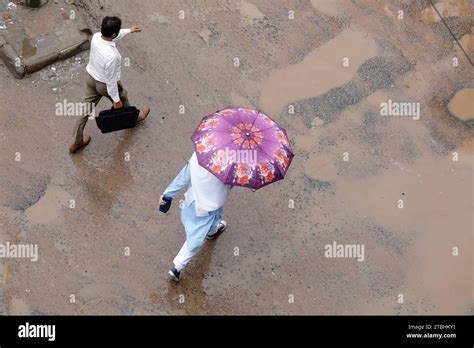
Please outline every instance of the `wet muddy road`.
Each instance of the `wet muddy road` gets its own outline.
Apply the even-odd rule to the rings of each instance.
[[[132,104],[152,107],[152,114],[146,123],[132,130],[103,135],[90,120],[85,130],[93,142],[75,157],[67,153],[75,118],[55,115],[56,103],[81,101],[84,91],[83,81],[88,52],[17,81],[10,76],[4,66],[0,66],[1,152],[0,243],[38,244],[38,260],[4,259],[0,262],[0,313],[19,314],[460,314],[472,313],[473,143],[473,68],[427,1],[182,1],[109,1],[81,1],[81,10],[94,30],[104,15],[120,15],[125,26],[142,25],[143,33],[126,37],[119,45],[124,62],[122,78]],[[262,109],[287,129],[297,154],[285,180],[256,192],[235,188],[223,212],[230,227],[216,241],[208,242],[177,285],[168,280],[167,271],[184,238],[177,204],[168,216],[158,215],[158,198],[192,153],[191,134],[202,117],[231,104]],[[473,1],[438,1],[437,6],[468,54],[474,59]],[[364,259],[325,257],[325,247],[334,243],[364,245]],[[413,104],[410,115],[398,116],[391,109],[383,116],[381,104],[390,102]],[[100,109],[110,107],[106,99],[99,104]]]

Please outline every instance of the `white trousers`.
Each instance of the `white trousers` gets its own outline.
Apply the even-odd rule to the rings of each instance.
[[[187,241],[186,243],[185,241],[182,247],[176,256],[173,261],[174,264],[176,269],[180,272],[182,271],[194,256],[198,253],[200,249],[197,250],[193,252],[190,251],[187,245]]]
[[[173,261],[174,264],[176,269],[180,272],[184,269],[193,257],[199,252],[201,248],[198,249],[193,252],[190,251],[188,247],[186,240],[178,253],[175,257]],[[216,226],[208,233],[212,235],[217,232],[218,226]]]

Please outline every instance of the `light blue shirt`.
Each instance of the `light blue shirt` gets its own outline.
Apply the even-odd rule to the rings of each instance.
[[[209,212],[204,216],[197,216],[195,208],[195,202],[193,201],[192,203],[183,205],[181,212],[181,220],[185,230],[186,238],[189,250],[193,252],[199,249],[203,244],[206,238],[207,234],[218,226],[222,219],[222,208]],[[174,198],[179,191],[191,184],[191,181],[189,164],[187,164],[179,173],[170,185],[168,186],[163,195],[169,198]]]

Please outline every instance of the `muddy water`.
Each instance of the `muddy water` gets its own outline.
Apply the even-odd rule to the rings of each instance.
[[[22,42],[21,54],[23,59],[28,58],[36,54],[37,48],[31,45],[31,38],[25,37]]]
[[[468,155],[459,162],[454,162],[448,157],[439,159],[437,158],[423,159],[412,165],[393,161],[392,167],[382,175],[359,181],[351,180],[347,178],[337,180],[336,182],[341,191],[354,200],[362,203],[366,214],[374,215],[374,219],[381,224],[407,232],[411,227],[422,225],[428,221],[435,221],[434,225],[461,231],[468,228],[470,219],[469,200],[462,200],[458,197],[469,198],[470,179],[469,164],[474,158]],[[440,215],[443,211],[447,214],[451,209],[464,213],[463,218]],[[397,205],[401,198],[404,202],[404,209],[399,209]],[[440,234],[446,233],[439,230]]]
[[[419,208],[421,212],[419,219],[426,217],[425,228],[421,230],[417,245],[411,251],[409,256],[415,260],[415,267],[408,273],[407,282],[407,290],[419,299],[430,298],[437,304],[439,313],[467,313],[472,304],[472,272],[469,272],[471,277],[466,276],[466,269],[472,269],[472,239],[473,219],[472,215],[474,190],[472,180],[472,173],[474,168],[473,141],[469,140],[457,149],[459,156],[459,162],[453,162],[450,157],[443,160],[437,160],[433,168],[432,178],[426,183],[438,188],[431,193],[424,192],[426,198],[422,201],[417,194],[415,203],[423,206]],[[458,248],[458,255],[453,255],[453,248]]]
[[[253,4],[246,1],[241,1],[238,5],[240,13],[244,16],[248,17],[250,19],[261,19],[265,16],[264,15],[257,7],[257,6]]]
[[[344,4],[344,1],[338,0],[326,1],[328,0],[310,0],[311,5],[318,11],[330,16],[335,16],[339,15]]]
[[[0,269],[2,276],[2,284],[5,285],[13,281],[14,277],[14,275],[11,266],[7,265],[8,264],[2,265],[0,263]]]
[[[255,108],[249,100],[243,96],[237,93],[233,92],[231,92],[230,95],[230,100],[231,100],[233,105],[238,105],[242,107]]]
[[[446,1],[440,1],[434,4],[443,17],[446,18],[456,16],[461,16],[466,15],[470,12],[471,8],[467,0],[450,0]]]
[[[295,146],[299,149],[306,151],[311,151],[313,148],[315,141],[316,140],[314,136],[310,134],[302,134],[295,137]]]
[[[305,171],[308,176],[314,179],[322,181],[331,181],[335,179],[337,174],[337,170],[334,164],[335,160],[326,154],[317,154],[315,155],[311,155],[308,160],[305,161]]]
[[[459,41],[461,45],[462,45],[464,49],[468,54],[470,56],[474,55],[474,27],[472,28],[471,29],[471,33],[467,34],[464,35]]]
[[[459,161],[453,161],[451,152],[444,156],[435,155],[426,144],[432,141],[429,129],[423,121],[417,123],[391,119],[377,127],[372,121],[367,126],[383,133],[386,139],[370,149],[382,153],[387,160],[384,169],[374,174],[357,177],[353,175],[334,175],[334,169],[327,175],[327,168],[342,168],[364,162],[369,167],[369,158],[362,156],[361,148],[371,138],[359,139],[354,133],[354,126],[360,126],[368,109],[377,112],[380,108],[380,103],[394,97],[392,90],[376,91],[357,105],[349,109],[340,120],[321,129],[307,130],[295,139],[296,149],[311,153],[302,163],[306,176],[319,180],[326,178],[336,190],[338,206],[351,216],[363,217],[391,232],[391,241],[379,248],[366,243],[368,258],[375,257],[378,267],[388,261],[386,267],[393,270],[384,272],[387,294],[371,304],[371,310],[364,305],[354,305],[348,312],[381,313],[467,313],[472,305],[472,277],[469,272],[472,262],[471,258],[473,197],[472,174],[474,160],[472,140],[467,140],[452,150],[459,152]],[[430,104],[426,97],[432,89],[426,72],[414,70],[400,84],[410,86],[410,98],[421,101],[424,106]],[[395,139],[408,135],[412,140],[411,147],[423,155],[414,159],[402,151],[394,150]],[[317,150],[321,138],[333,138],[342,131],[347,140],[338,142],[324,150]],[[462,115],[472,104],[473,98],[461,95],[460,100],[452,104]],[[368,235],[368,229],[353,223],[351,235],[345,237],[354,239],[357,232],[363,238]],[[341,154],[346,150],[350,152],[350,160],[348,164],[343,163]],[[405,305],[397,304],[396,297],[400,292],[405,296]],[[452,249],[457,245],[465,252],[456,256],[452,256]],[[400,198],[405,202],[403,210],[396,207]],[[432,113],[423,116],[426,121],[431,120]],[[376,238],[382,235],[382,230],[372,235]],[[443,128],[443,132],[452,132],[452,129]],[[386,138],[391,132],[394,138]],[[395,255],[384,254],[387,250]],[[375,272],[370,261],[371,272]]]
[[[62,209],[68,208],[71,197],[68,193],[59,187],[55,185],[49,185],[43,197],[36,203],[27,209],[25,213],[29,221],[36,223],[47,223],[51,222],[59,217]]]
[[[427,126],[434,110],[446,119],[445,105],[428,108],[419,123],[390,120],[379,129],[364,116],[379,109],[380,103],[388,100],[421,101],[454,92],[444,82],[453,75],[452,66],[443,71],[441,65],[421,64],[397,81],[395,88],[374,92],[336,120],[308,129],[297,117],[282,119],[295,143],[297,155],[286,179],[258,193],[259,209],[248,203],[256,198],[243,189],[234,193],[225,209],[230,229],[216,241],[208,244],[192,262],[179,285],[168,281],[167,272],[184,239],[177,208],[169,219],[156,214],[156,199],[181,167],[181,158],[191,151],[189,137],[200,115],[213,111],[191,104],[198,100],[193,91],[218,102],[252,106],[262,96],[265,105],[278,111],[292,101],[319,95],[354,78],[357,67],[373,55],[392,55],[376,48],[371,38],[388,26],[384,22],[396,13],[394,6],[379,5],[382,22],[362,11],[346,12],[353,26],[327,42],[324,33],[339,27],[318,13],[318,27],[323,28],[317,40],[299,27],[300,47],[290,40],[277,40],[282,57],[263,66],[258,76],[270,79],[261,86],[251,79],[238,83],[243,71],[231,70],[219,52],[235,56],[230,44],[241,47],[242,54],[253,57],[244,41],[226,39],[243,20],[246,27],[258,26],[263,13],[273,25],[257,31],[267,35],[264,40],[252,40],[252,45],[265,53],[266,43],[283,31],[291,38],[298,26],[280,28],[281,6],[241,3],[230,12],[217,1],[212,9],[204,2],[196,2],[196,9],[181,26],[168,25],[176,15],[175,9],[160,8],[160,17],[143,17],[143,8],[154,14],[156,1],[143,1],[144,7],[130,7],[128,1],[118,0],[112,6],[120,14],[129,9],[128,19],[144,18],[144,34],[125,41],[121,49],[135,52],[132,67],[122,70],[132,99],[141,105],[150,102],[145,97],[158,94],[151,121],[133,131],[102,136],[90,123],[85,132],[93,136],[92,144],[72,159],[66,152],[73,123],[45,117],[54,105],[54,95],[38,94],[38,102],[27,106],[14,97],[31,91],[31,83],[37,76],[20,81],[7,80],[5,89],[11,112],[17,109],[28,111],[6,126],[2,134],[8,154],[20,150],[35,154],[40,162],[28,161],[20,163],[34,172],[48,173],[53,183],[27,214],[5,207],[0,211],[10,222],[7,233],[16,230],[41,245],[42,257],[31,273],[31,264],[11,261],[0,270],[9,297],[4,301],[12,314],[30,311],[54,314],[259,314],[466,313],[469,308],[470,253],[469,216],[472,206],[466,161],[473,159],[473,141],[458,145],[465,134],[441,124],[437,133],[451,135],[461,160],[454,164],[448,155],[434,155],[430,145],[437,143]],[[411,22],[403,26],[410,30],[381,35],[410,57],[439,54],[446,61],[452,58],[423,44],[430,26]],[[322,254],[324,242],[365,242],[367,262],[325,259]],[[337,16],[352,2],[315,1],[299,3],[309,16],[316,11]],[[74,79],[62,93],[71,101],[82,93],[82,83]],[[406,148],[396,149],[402,134],[413,138],[409,146],[417,156],[406,158]],[[69,214],[62,187],[80,202],[74,213]],[[211,30],[222,34],[211,37],[209,31],[203,31],[201,14],[217,23]],[[186,119],[178,117],[176,109],[185,100],[189,100]],[[421,41],[408,45],[406,35],[416,28]],[[222,84],[217,92],[212,70],[218,71]],[[172,89],[156,76],[167,77],[179,90]],[[289,210],[285,199],[294,197],[297,209]],[[79,294],[76,306],[69,303],[69,293]],[[458,258],[449,255],[454,245],[461,246]],[[342,163],[342,152],[350,151],[350,163]],[[406,303],[398,307],[395,299],[402,292]],[[289,292],[296,293],[296,303],[288,304]],[[190,70],[201,79],[193,81],[186,78]],[[348,68],[341,66],[344,55],[351,59]],[[94,16],[106,15],[106,10],[94,8]],[[198,57],[205,57],[206,65],[193,64]],[[123,248],[131,246],[131,257],[124,257]],[[399,198],[404,198],[405,209],[396,208]],[[357,135],[363,125],[370,130],[363,136]],[[124,162],[124,152],[131,152],[131,162]],[[218,99],[225,91],[231,100]],[[315,27],[312,19],[301,25]],[[325,78],[311,80],[315,72]],[[343,169],[347,166],[358,167],[360,171]],[[232,254],[237,245],[242,256]],[[247,59],[255,67],[262,63]],[[354,63],[353,52],[361,57]],[[135,68],[143,63],[145,72]],[[182,294],[187,302],[178,303]],[[464,65],[455,71],[466,72]],[[46,84],[39,81],[38,91]],[[178,36],[183,45],[176,45]],[[305,18],[297,15],[296,22]]]
[[[208,29],[206,27],[199,32],[199,36],[201,37],[204,42],[208,43],[211,36],[212,36],[212,32]]]
[[[396,248],[411,265],[407,272],[405,281],[400,290],[409,304],[405,311],[409,312],[462,313],[467,312],[471,304],[471,278],[466,276],[466,270],[473,266],[469,247],[472,245],[472,226],[473,197],[472,174],[474,159],[472,141],[468,141],[459,148],[459,161],[453,161],[451,155],[442,158],[433,156],[425,157],[411,164],[393,160],[390,168],[381,175],[371,176],[358,181],[348,177],[336,176],[333,168],[338,165],[337,161],[323,154],[311,156],[305,165],[308,174],[320,179],[329,181],[336,185],[338,199],[344,202],[344,210],[350,211],[351,215],[369,218],[381,226],[392,231],[396,231],[396,238],[407,243],[398,244]],[[423,301],[428,298],[437,305],[428,309]],[[394,298],[387,298],[385,304],[393,309]],[[452,254],[454,246],[460,249],[458,257]],[[381,307],[374,312],[391,312]],[[403,209],[398,208],[399,200],[403,200]],[[397,278],[397,274],[387,274],[388,278]],[[368,248],[367,253],[375,252]]]
[[[9,312],[10,315],[26,315],[31,314],[30,308],[29,307],[27,303],[23,299],[19,298],[13,298],[10,305]]]
[[[335,87],[351,81],[360,65],[377,53],[377,48],[373,39],[362,32],[352,28],[342,33],[322,46],[315,49],[301,62],[273,72],[263,84],[260,102],[264,110],[270,114],[278,114],[286,104],[303,99],[318,96]],[[347,67],[342,66],[344,57],[349,57],[349,63]],[[363,51],[359,47],[364,47]]]
[[[440,1],[434,2],[437,9],[445,19],[449,17],[460,16],[467,15],[471,11],[472,11],[467,0],[448,0],[446,1]],[[422,13],[422,19],[429,23],[437,22],[441,20],[433,8],[429,7],[424,9]]]
[[[464,88],[456,93],[450,101],[448,105],[448,109],[453,115],[462,120],[466,121],[474,118],[474,88]]]

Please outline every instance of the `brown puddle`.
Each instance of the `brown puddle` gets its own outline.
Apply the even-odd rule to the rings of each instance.
[[[241,1],[238,6],[239,6],[239,11],[242,15],[247,17],[251,19],[260,19],[264,18],[264,14],[253,4],[246,1]]]
[[[470,6],[466,0],[449,0],[447,1],[439,1],[435,3],[435,6],[440,13],[445,19],[449,17],[468,15],[470,11]],[[426,7],[422,12],[422,18],[425,22],[430,23],[437,22],[441,20],[434,9],[431,7]]]
[[[203,28],[199,33],[199,35],[204,42],[208,43],[211,36],[212,36],[212,32],[208,29],[207,28]]]
[[[471,28],[471,33],[465,34],[459,41],[462,46],[464,49],[468,54],[470,56],[474,55],[474,27]]]
[[[344,3],[344,1],[338,0],[330,0],[332,1],[324,0],[310,0],[312,7],[318,11],[330,16],[336,16],[341,13],[341,8]]]
[[[243,96],[239,94],[234,92],[230,92],[230,99],[233,104],[233,105],[243,107],[254,108],[250,101],[246,98]]]
[[[337,171],[332,158],[324,153],[319,154],[311,155],[309,159],[305,161],[305,173],[310,177],[322,181],[331,181],[335,179],[337,175]]]
[[[465,140],[461,147],[459,149],[460,156],[468,155],[469,156],[473,157],[474,153],[474,139],[469,139]],[[473,162],[470,163],[473,164]]]
[[[400,157],[390,157],[386,168],[376,174],[358,178],[348,175],[337,175],[337,169],[359,161],[357,150],[351,151],[350,163],[345,164],[341,157],[322,152],[313,154],[303,162],[306,175],[317,180],[329,181],[335,188],[340,206],[351,216],[359,216],[392,233],[394,240],[399,240],[401,244],[395,244],[402,255],[395,254],[393,259],[399,267],[410,266],[401,278],[396,272],[386,274],[387,283],[396,284],[399,280],[402,286],[379,302],[375,301],[369,313],[391,313],[398,310],[405,314],[419,313],[444,314],[467,313],[472,303],[472,288],[470,275],[472,268],[471,252],[473,223],[472,219],[473,203],[472,171],[474,160],[474,141],[468,138],[452,152],[459,152],[459,161],[453,161],[451,152],[445,156],[434,155],[419,139],[425,138],[426,128],[420,124],[408,127],[417,147],[424,155],[412,162]],[[314,135],[297,135],[295,145],[304,150],[317,147]],[[387,96],[381,92],[376,92],[366,99],[367,105],[377,107]],[[463,112],[467,103],[472,105],[473,96],[465,91],[455,105]],[[403,292],[405,304],[397,307],[396,296]],[[390,142],[383,142],[380,151],[389,154]],[[452,256],[452,247],[459,247],[459,256]],[[378,250],[367,248],[366,253],[372,257]],[[404,200],[404,208],[400,210],[397,206],[399,198]],[[383,251],[391,252],[389,247],[381,245]],[[351,109],[349,113],[359,113],[358,109]],[[361,230],[361,235],[366,236],[369,231]],[[331,131],[331,127],[323,130],[328,135]],[[332,154],[340,151],[333,147]],[[368,310],[356,308],[355,312]]]
[[[27,209],[25,213],[29,221],[36,223],[47,223],[52,221],[56,219],[60,216],[60,212],[62,208],[68,207],[69,201],[71,197],[68,193],[61,188],[55,185],[49,185],[43,197],[36,203],[32,206]]]
[[[352,28],[344,31],[333,39],[322,46],[315,49],[301,62],[273,72],[263,84],[260,102],[264,111],[270,114],[278,114],[284,106],[292,102],[320,95],[331,89],[348,82],[352,79],[360,66],[367,60],[376,55],[377,47],[373,39],[362,32]],[[349,67],[343,67],[343,61],[345,57],[349,57]],[[364,47],[363,51],[359,47]]]
[[[32,39],[27,37],[23,39],[22,44],[21,54],[23,59],[33,56],[36,54],[36,47],[35,47],[30,44],[31,40]]]
[[[464,121],[474,118],[474,88],[464,88],[456,93],[450,101],[448,105],[448,111],[456,117]]]
[[[0,273],[2,276],[0,284],[6,285],[14,280],[14,274],[12,270],[11,266],[4,264],[5,265],[0,264]]]
[[[295,137],[295,144],[298,149],[301,149],[305,151],[310,151],[314,148],[316,141],[317,140],[315,135],[311,134],[300,134]]]
[[[392,159],[390,168],[381,175],[369,177],[362,180],[355,180],[346,177],[336,181],[339,190],[352,200],[360,204],[367,216],[371,215],[379,223],[395,229],[407,230],[422,223],[431,225],[436,230],[443,226],[455,229],[466,229],[469,218],[469,200],[458,198],[463,197],[470,198],[466,191],[471,181],[469,163],[474,158],[464,155],[459,162],[453,162],[450,157],[422,159],[413,165],[409,165]],[[439,215],[443,212],[457,211],[464,214],[463,219],[455,219],[451,216]],[[398,209],[396,203],[400,199],[404,199],[404,209]]]
[[[31,312],[27,303],[23,299],[19,298],[13,298],[11,301],[9,309],[9,314],[12,315],[26,315],[31,314]]]
[[[295,116],[288,131],[303,154],[297,158],[287,179],[261,192],[263,206],[271,206],[289,192],[299,196],[294,217],[286,214],[286,205],[268,212],[271,225],[254,235],[251,225],[230,218],[245,207],[246,197],[237,193],[228,209],[231,232],[207,247],[191,264],[180,284],[167,282],[166,272],[183,238],[177,210],[172,221],[156,217],[156,197],[148,198],[176,175],[174,160],[182,154],[169,155],[161,149],[160,137],[169,131],[176,140],[176,149],[190,142],[180,142],[184,131],[173,123],[157,126],[152,121],[140,129],[110,136],[99,136],[89,123],[87,131],[96,136],[93,144],[80,154],[58,165],[58,161],[46,161],[39,169],[54,172],[53,182],[63,182],[74,197],[80,194],[83,201],[74,214],[68,214],[68,195],[58,186],[50,185],[44,197],[26,211],[32,222],[48,223],[45,227],[26,223],[23,236],[35,237],[45,249],[45,262],[36,263],[39,272],[29,272],[32,266],[24,263],[0,269],[11,294],[5,304],[12,313],[28,313],[30,307],[34,313],[129,314],[142,313],[159,314],[163,311],[174,314],[367,314],[384,301],[386,313],[418,314],[448,312],[463,313],[472,305],[468,256],[472,242],[467,232],[472,202],[468,194],[470,174],[465,162],[473,159],[473,140],[458,148],[460,163],[454,163],[448,157],[434,157],[428,148],[437,141],[421,123],[410,122],[403,133],[365,117],[368,111],[378,111],[381,103],[390,99],[422,102],[447,90],[447,83],[428,76],[451,77],[436,65],[422,63],[404,77],[411,89],[376,91],[333,121],[310,129]],[[265,66],[272,73],[260,82],[243,81],[245,89],[229,78],[230,101],[236,105],[248,106],[260,96],[263,105],[277,111],[290,102],[320,95],[353,79],[362,63],[379,53],[370,35],[354,30],[354,23],[373,32],[379,20],[364,10],[348,13],[353,27],[321,45],[306,32],[299,33],[298,40],[309,39],[294,47],[289,40],[290,50],[310,49],[299,56],[298,64],[286,57]],[[334,240],[366,243],[367,263],[326,262],[314,247],[334,235]],[[338,15],[352,3],[345,0],[313,0],[302,6],[311,13],[296,13],[297,20],[314,16],[321,28],[339,28],[317,11]],[[239,1],[241,20],[251,23],[266,15],[271,19],[285,16],[285,8],[249,0],[257,5]],[[406,32],[402,30],[381,38],[399,46],[404,54],[414,52],[406,47]],[[407,147],[421,149],[411,157],[396,150],[403,141],[389,142],[393,131],[393,138],[413,136]],[[66,303],[54,301],[55,295],[63,293],[66,286],[68,293],[77,293],[81,303],[72,307]],[[153,83],[151,74],[129,74],[130,87]],[[24,131],[38,128],[38,137],[46,137],[52,130],[33,118]],[[380,242],[378,232],[387,229],[401,250]],[[216,20],[224,37],[235,31],[234,22]],[[213,96],[211,76],[203,69],[196,72],[206,77],[203,93]],[[387,22],[392,20],[397,8],[383,4],[379,9]],[[242,245],[243,257],[235,261],[230,257],[234,245]],[[191,41],[187,50],[174,53],[199,52],[194,43],[204,46],[200,38]],[[290,291],[298,292],[295,308],[285,304]],[[181,60],[172,60],[169,73],[183,71]],[[309,178],[331,182],[330,190],[324,185],[307,185]],[[132,257],[124,261],[121,251],[125,245],[132,245]],[[249,209],[248,222],[262,222],[262,216]],[[378,145],[374,157],[386,155],[384,163],[372,162],[371,151]],[[210,29],[203,29],[199,34],[204,42],[212,40]],[[167,23],[166,17],[157,14],[147,22]],[[398,292],[404,293],[406,303],[402,306],[395,305]],[[23,291],[32,284],[42,289],[26,296]],[[449,253],[454,245],[460,246],[460,256],[454,259]],[[54,145],[55,155],[64,153],[64,142]],[[343,151],[350,151],[349,169],[342,160]],[[131,149],[133,162],[124,163],[123,154]],[[396,205],[398,198],[404,198],[406,208],[399,210]],[[371,134],[388,137],[373,144]],[[160,74],[148,60],[142,60],[143,65]],[[353,129],[369,128],[364,138]],[[104,231],[91,237],[81,230]],[[419,35],[419,53],[424,48],[424,36]],[[69,132],[71,126],[58,124],[58,130]],[[343,67],[342,58],[350,57],[350,67]],[[46,109],[53,95],[39,103]],[[412,23],[406,29],[421,25],[429,32],[429,25]],[[179,303],[180,294],[185,294],[186,304]],[[433,54],[442,60],[442,52],[434,50]],[[51,284],[50,276],[57,277],[57,284]],[[81,86],[70,85],[71,93]],[[406,122],[399,118],[386,123]],[[9,213],[15,225],[19,219]],[[444,123],[438,132],[447,132]],[[372,223],[380,229],[368,230]],[[245,49],[246,41],[236,42]],[[313,20],[301,29],[315,25]],[[283,51],[288,45],[274,47]],[[203,11],[209,19],[214,14]]]
[[[471,214],[473,210],[472,187],[472,154],[466,154],[464,150],[459,162],[453,162],[451,157],[439,157],[424,158],[412,165],[404,164],[394,161],[393,166],[382,175],[361,180],[352,180],[347,178],[336,180],[338,189],[347,202],[349,207],[355,207],[360,215],[369,217],[385,228],[397,232],[398,236],[414,242],[403,255],[413,267],[408,270],[404,290],[411,303],[422,304],[427,297],[437,306],[431,313],[466,313],[471,303],[471,281],[466,272],[472,267],[469,254],[470,237],[472,232],[472,221]],[[452,249],[456,245],[460,250],[460,256],[452,256]],[[403,199],[405,208],[399,209],[397,205],[399,199]]]

